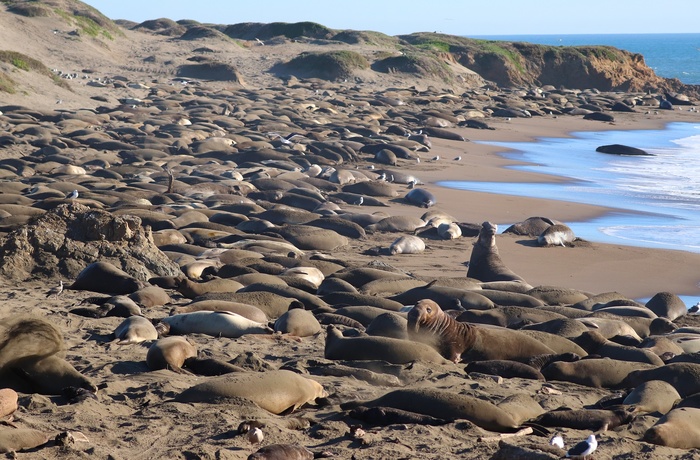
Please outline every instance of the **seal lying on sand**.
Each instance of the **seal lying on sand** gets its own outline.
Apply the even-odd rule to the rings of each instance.
[[[476,243],[473,247],[469,262],[468,277],[477,279],[483,282],[494,281],[519,281],[524,282],[524,279],[516,274],[505,266],[499,255],[498,249],[496,245],[495,237],[497,230],[497,225],[490,222],[484,222]]]

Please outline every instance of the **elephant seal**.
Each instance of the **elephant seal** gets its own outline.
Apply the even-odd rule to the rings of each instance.
[[[29,360],[39,360],[53,355],[62,352],[64,348],[63,341],[63,336],[57,328],[43,319],[27,317],[28,318],[13,318],[0,325],[0,371],[17,363]]]
[[[536,216],[538,217],[530,217],[523,221],[514,224],[505,229],[503,233],[512,233],[524,236],[537,237],[549,227],[557,224],[561,224],[561,222],[549,218]]]
[[[266,323],[268,319],[267,315],[258,307],[239,302],[232,302],[221,300],[203,300],[199,301],[195,301],[181,307],[175,307],[170,314],[189,313],[197,311],[227,311],[238,314],[256,322],[262,323]]]
[[[492,403],[476,397],[456,393],[449,390],[426,388],[406,389],[395,390],[373,400],[360,402],[356,401],[341,404],[341,408],[345,410],[357,407],[389,407],[413,412],[445,420],[465,419],[486,430],[498,432],[512,432],[518,430],[518,424],[510,414]]]
[[[666,382],[672,385],[683,399],[700,391],[700,364],[690,363],[671,363],[663,366],[659,366],[652,368],[644,368],[630,372],[623,382],[624,386],[629,387],[636,387],[647,381],[654,380],[658,380]]]
[[[439,351],[446,358],[456,363],[462,359],[466,361],[497,359],[505,359],[520,360],[543,354],[555,354],[552,349],[542,344],[538,340],[516,331],[504,328],[494,327],[481,327],[465,323],[460,323],[444,313],[434,301],[427,299],[422,299],[408,312],[408,324],[407,328],[409,339],[429,344]]]
[[[78,290],[85,290],[107,294],[117,295],[122,294],[127,295],[137,291],[146,286],[142,282],[129,275],[120,269],[107,262],[94,262],[86,267],[81,271],[73,284],[67,289]]]
[[[248,456],[246,460],[311,460],[315,458],[315,454],[304,447],[299,445],[279,444],[272,444],[263,447]]]
[[[418,254],[425,251],[425,242],[419,237],[411,235],[403,235],[396,239],[389,247],[389,252],[391,255],[402,254]]]
[[[17,392],[11,389],[7,388],[2,388],[0,391],[0,420],[15,412],[18,408],[18,396]]]
[[[310,337],[322,331],[321,325],[311,312],[303,309],[296,308],[286,312],[277,319],[274,324],[274,331],[288,334],[299,337]]]
[[[545,229],[537,238],[538,244],[542,246],[566,246],[571,244],[576,239],[573,230],[565,224],[555,224]]]
[[[649,309],[654,312],[657,316],[666,318],[672,321],[679,317],[687,314],[687,308],[684,302],[677,295],[667,292],[661,292],[654,295],[645,305]]]
[[[231,279],[215,279],[208,281],[199,283],[191,281],[182,274],[175,279],[177,291],[187,298],[192,299],[204,294],[212,292],[236,292],[243,288],[243,284]]]
[[[370,426],[385,426],[399,424],[414,424],[436,426],[444,425],[450,423],[450,421],[399,409],[388,407],[368,407],[360,406],[351,410],[349,414],[352,418],[362,421]]]
[[[33,449],[45,444],[49,441],[49,436],[45,433],[38,430],[22,428],[20,429],[12,429],[4,428],[0,430],[0,454],[6,454],[24,450]]]
[[[478,236],[477,241],[473,247],[469,262],[469,266],[467,274],[468,277],[477,279],[483,282],[496,281],[518,281],[525,282],[525,280],[506,267],[500,257],[496,243],[495,236],[497,232],[497,225],[490,222],[484,222]]]
[[[547,427],[568,428],[580,430],[595,431],[613,429],[621,425],[629,423],[633,419],[634,415],[631,410],[623,409],[608,410],[604,409],[581,409],[577,410],[565,409],[557,409],[545,413],[529,421],[541,426]]]
[[[468,364],[464,369],[466,373],[477,372],[490,375],[497,375],[506,378],[519,378],[544,381],[545,379],[540,371],[529,365],[520,362],[509,360],[486,360],[482,361],[475,361]]]
[[[444,364],[448,362],[434,349],[428,345],[407,340],[373,336],[359,337],[344,337],[338,329],[331,325],[327,329],[327,334],[324,352],[324,358],[332,360],[382,360],[394,364],[404,364],[415,361],[422,361],[431,363]]]
[[[684,407],[671,410],[657,421],[655,425],[648,429],[645,433],[642,440],[649,443],[670,447],[684,449],[695,449],[700,448],[700,431],[697,429],[700,424],[700,409],[689,407]]]
[[[12,381],[12,375],[8,376],[6,371],[13,372],[21,376],[11,387],[17,391],[25,393],[38,393],[46,395],[61,395],[63,390],[68,387],[82,388],[93,393],[97,393],[97,388],[91,380],[83,375],[64,359],[56,355],[52,355],[37,361],[24,361],[13,366],[0,370],[0,381]]]
[[[181,336],[171,336],[159,339],[149,347],[146,358],[146,362],[150,370],[170,369],[176,372],[180,373],[184,372],[182,368],[187,360],[197,356],[197,351],[193,343]]]
[[[638,386],[625,397],[622,404],[632,406],[634,413],[639,414],[658,413],[662,415],[668,413],[681,398],[675,388],[670,384],[666,382],[658,380],[650,380]]]
[[[650,350],[634,347],[621,345],[608,340],[599,333],[594,330],[590,330],[585,332],[573,341],[583,348],[589,354],[593,354],[617,360],[647,363],[661,366],[664,364],[660,357]]]
[[[432,193],[425,189],[419,188],[414,188],[409,191],[404,197],[406,201],[417,206],[428,208],[436,204],[437,200],[435,196]]]
[[[305,404],[313,402],[318,398],[328,397],[328,394],[320,383],[288,370],[277,370],[273,371],[236,373],[210,378],[204,382],[185,390],[174,399],[178,402],[202,402],[213,403],[233,397],[245,398],[252,401],[260,407],[276,415],[292,412]]]
[[[123,321],[114,331],[114,335],[118,345],[123,345],[127,344],[140,343],[145,341],[156,340],[158,339],[158,333],[151,321],[141,316],[130,316]]]
[[[197,312],[178,314],[161,319],[161,322],[169,326],[169,332],[173,334],[182,334],[199,333],[217,337],[238,338],[247,334],[271,334],[273,331],[265,324],[252,321],[238,314],[225,311],[197,311]]]
[[[585,359],[573,362],[557,361],[552,363],[541,369],[542,373],[548,381],[555,380],[565,381],[596,388],[608,388],[633,387],[637,385],[627,380],[629,373],[654,371],[658,366],[643,363],[613,360],[608,358],[600,359]],[[637,384],[643,383],[640,380]]]
[[[368,325],[366,331],[367,335],[380,336],[401,339],[408,339],[407,330],[407,319],[393,312],[387,312],[381,314],[372,320]]]

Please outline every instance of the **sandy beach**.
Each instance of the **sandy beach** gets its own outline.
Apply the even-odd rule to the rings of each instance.
[[[615,209],[568,202],[456,190],[436,185],[445,180],[504,182],[567,181],[563,178],[509,169],[517,161],[501,157],[502,148],[482,142],[534,141],[581,131],[662,129],[669,122],[700,122],[698,113],[683,111],[616,113],[614,122],[592,121],[568,114],[505,118],[492,115],[498,99],[531,106],[533,111],[554,105],[553,99],[531,102],[507,89],[476,87],[455,92],[405,74],[360,75],[355,82],[276,77],[268,67],[310,49],[352,46],[284,40],[262,46],[209,37],[184,42],[146,31],[124,29],[124,37],[105,46],[65,48],[63,71],[84,74],[72,92],[53,86],[41,91],[43,79],[28,75],[25,90],[7,96],[0,107],[0,301],[0,452],[19,459],[244,459],[248,458],[429,459],[555,459],[594,432],[599,442],[594,459],[694,458],[700,445],[677,448],[649,442],[648,431],[672,408],[651,404],[671,397],[661,393],[644,407],[622,400],[641,383],[627,378],[637,369],[668,369],[668,387],[682,399],[700,390],[696,343],[698,320],[676,296],[700,296],[700,254],[575,240],[562,246],[539,246],[536,235],[497,234],[494,238],[502,264],[524,280],[467,279],[468,266],[482,222],[516,223],[538,215],[564,223],[594,219]],[[441,305],[481,334],[456,365],[442,348],[411,335],[406,309],[422,299],[402,296],[415,288]],[[51,18],[20,18],[10,32],[10,12],[0,14],[0,41],[26,40],[26,51],[50,60],[44,40],[63,40]],[[237,65],[245,83],[176,77],[172,68],[194,62],[207,46]],[[428,211],[473,233],[445,240],[432,228],[420,233],[418,253],[391,253],[392,244],[428,224]],[[244,313],[218,313],[215,320],[200,320],[208,329],[192,330],[172,319],[201,300]],[[467,365],[495,360],[527,366],[528,376],[465,370]],[[376,405],[405,411],[364,417],[350,407],[395,392],[399,395]],[[468,141],[429,135],[430,147],[410,139],[431,123],[444,123],[443,129]],[[278,444],[296,446],[302,453],[250,458],[260,448]],[[371,149],[406,144],[395,165],[382,163]],[[578,424],[544,422],[558,409],[585,412]],[[375,172],[385,167],[419,179],[421,184],[381,180]],[[558,364],[602,363],[601,368],[562,375],[552,371]],[[130,317],[146,321],[133,340],[115,337]],[[174,336],[184,351],[169,361],[155,357]],[[416,188],[435,197],[427,209],[405,197]],[[494,130],[460,127],[475,111]],[[564,435],[566,450],[548,444],[555,432]],[[381,217],[402,217],[392,228],[378,226]],[[369,56],[379,53],[375,44],[354,47]],[[689,374],[677,378],[673,362],[689,366]],[[647,305],[634,301],[660,294],[662,299]],[[548,320],[567,325],[548,334]],[[94,262],[107,262],[113,266],[97,273]],[[603,92],[600,99],[621,99],[617,92]],[[227,322],[240,316],[255,325]],[[264,439],[247,436],[258,426]],[[686,335],[669,333],[687,325]]]

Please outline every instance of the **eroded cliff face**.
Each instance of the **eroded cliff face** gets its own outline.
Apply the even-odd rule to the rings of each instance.
[[[446,35],[421,33],[401,36],[402,40],[418,48],[439,48],[442,55],[450,54],[454,60],[488,80],[502,87],[551,85],[556,87],[577,88],[595,88],[602,91],[615,91],[680,90],[696,92],[697,88],[682,84],[679,80],[659,77],[646,64],[642,55],[607,46],[584,46],[572,47],[537,45],[528,43],[479,40]]]

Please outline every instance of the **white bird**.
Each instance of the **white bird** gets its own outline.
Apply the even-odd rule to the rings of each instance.
[[[47,292],[46,298],[52,297],[58,298],[58,297],[63,291],[63,285],[62,280],[59,280],[59,285],[52,288]]]
[[[553,446],[559,447],[560,449],[564,449],[565,447],[563,438],[560,433],[555,433],[553,437],[550,439],[549,444]]]
[[[68,194],[66,198],[69,199],[77,199],[79,195],[79,194],[77,190],[73,190],[70,194]]]
[[[263,441],[264,437],[263,433],[261,429],[257,427],[252,427],[247,433],[247,437],[248,441],[252,444],[259,444]]]
[[[462,157],[460,156],[458,156],[454,158],[454,161],[461,161]]]
[[[358,200],[356,200],[353,204],[360,206],[364,203],[362,202],[364,201],[362,196],[360,196]]]
[[[416,157],[416,162],[419,163],[420,163],[420,157]]]
[[[594,434],[592,434],[585,440],[580,442],[573,447],[567,451],[566,458],[584,459],[591,455],[596,449],[598,444]]]
[[[265,45],[263,41],[256,37],[255,39],[259,45],[263,46]]]
[[[440,160],[440,156],[438,155],[434,157],[433,156],[432,161],[436,161]]]

